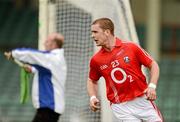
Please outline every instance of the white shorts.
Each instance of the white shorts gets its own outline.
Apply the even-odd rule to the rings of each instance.
[[[160,112],[157,108],[155,104],[153,102],[146,99],[144,95],[143,97],[138,97],[131,101],[126,102],[118,104],[112,104],[111,106],[113,113],[117,119],[118,120],[114,122],[163,122],[163,120]]]

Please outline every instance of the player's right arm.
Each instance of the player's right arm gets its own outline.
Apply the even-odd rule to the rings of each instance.
[[[87,90],[90,97],[90,106],[91,110],[96,111],[100,109],[100,102],[98,98],[96,97],[98,92],[98,86],[97,81],[94,81],[89,78],[88,77],[87,84]]]
[[[90,61],[90,64],[89,77],[87,81],[87,90],[88,94],[90,97],[90,106],[91,110],[96,111],[100,109],[100,102],[98,98],[97,99],[98,89],[98,81],[101,76],[98,69],[98,66],[95,60],[94,59],[93,57]]]

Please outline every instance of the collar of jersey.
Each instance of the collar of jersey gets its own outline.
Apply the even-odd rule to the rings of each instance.
[[[122,45],[122,41],[118,38],[116,36],[116,42],[115,47],[120,47]]]
[[[122,45],[122,41],[118,38],[116,36],[115,40],[116,38],[116,43],[114,47],[117,48],[115,47],[120,47]],[[107,51],[103,48],[101,48],[101,51],[104,52],[109,52]],[[111,51],[110,50],[110,52],[111,52]]]

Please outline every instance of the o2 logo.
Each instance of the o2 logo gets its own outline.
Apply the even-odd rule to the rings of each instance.
[[[119,84],[124,83],[127,79],[128,77],[131,83],[132,81],[133,83],[133,79],[131,75],[127,75],[125,71],[121,68],[117,67],[119,64],[118,60],[115,60],[111,62],[112,67],[114,68],[111,72],[111,77],[115,83]],[[123,74],[121,75],[123,76],[122,79],[117,79],[115,76],[115,72],[117,72],[117,71]]]

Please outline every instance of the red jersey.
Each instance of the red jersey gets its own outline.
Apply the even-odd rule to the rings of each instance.
[[[151,65],[152,59],[141,47],[136,44],[132,42],[126,42],[122,41],[117,38],[116,39],[116,44],[112,51],[110,52],[109,52],[102,48],[92,57],[90,63],[90,67],[89,78],[94,81],[98,81],[101,76],[103,76],[105,80],[106,84],[106,91],[108,100],[113,103],[118,103],[128,101],[133,99],[136,97],[143,95],[144,90],[147,88],[147,84],[146,79],[141,69],[142,64],[143,65],[147,67]]]

